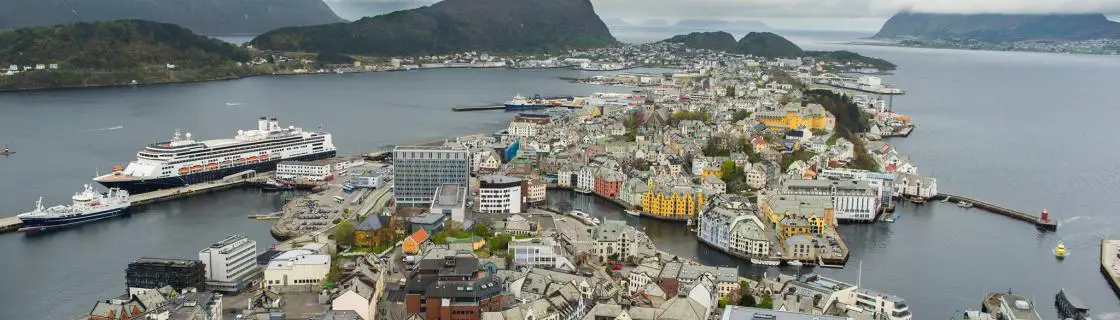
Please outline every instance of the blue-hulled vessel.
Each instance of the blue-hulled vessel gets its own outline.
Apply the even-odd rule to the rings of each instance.
[[[540,109],[547,108],[551,105],[538,95],[534,95],[534,97],[530,99],[526,99],[526,98],[520,95],[516,95],[512,100],[504,104],[506,110],[517,110]]]
[[[23,227],[18,231],[29,232],[65,227],[119,216],[126,213],[131,204],[128,191],[115,188],[111,188],[108,193],[102,194],[93,190],[92,186],[87,184],[83,191],[76,193],[72,198],[72,205],[60,205],[47,208],[42,207],[42,197],[37,201],[35,210],[16,216],[22,221]]]

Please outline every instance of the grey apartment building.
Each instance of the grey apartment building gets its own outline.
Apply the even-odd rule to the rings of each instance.
[[[470,166],[470,153],[466,150],[454,149],[446,147],[412,146],[397,146],[393,152],[393,179],[395,199],[398,206],[429,206],[437,189],[443,184],[456,184],[464,188],[468,187]]]

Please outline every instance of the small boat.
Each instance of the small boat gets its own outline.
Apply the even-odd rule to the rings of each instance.
[[[293,186],[281,183],[275,180],[270,179],[261,184],[261,191],[283,191],[296,189]]]
[[[1061,289],[1055,298],[1055,305],[1062,319],[1085,320],[1090,320],[1089,309],[1080,299],[1063,289]]]
[[[921,197],[915,196],[909,198],[909,201],[915,204],[922,204],[926,203],[926,199]]]
[[[633,216],[637,216],[636,217],[641,215],[641,211],[632,209],[626,209],[628,210],[624,210],[626,214]]]
[[[1055,249],[1054,250],[1055,257],[1059,259],[1059,260],[1063,259],[1068,255],[1068,251],[1064,244],[1060,240],[1059,242]]]
[[[893,223],[897,221],[896,216],[897,215],[890,215],[882,220],[888,222]]]
[[[959,203],[958,201],[958,206],[962,208],[972,208],[973,206],[974,205],[970,202],[964,201],[960,201]]]
[[[7,156],[9,156],[16,153],[17,152],[12,150],[8,147],[6,146],[1,150],[0,151],[0,155]]]
[[[786,263],[790,266],[797,267],[803,266],[803,264],[801,261],[797,260],[791,260]]]

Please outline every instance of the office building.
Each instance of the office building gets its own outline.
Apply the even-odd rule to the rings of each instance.
[[[316,288],[325,279],[331,264],[331,256],[326,254],[320,254],[308,249],[293,249],[273,258],[269,263],[264,272],[264,283],[265,287],[282,286],[305,286]]]
[[[193,288],[205,291],[206,273],[204,264],[198,260],[152,258],[144,257],[129,263],[126,270],[126,285],[130,288],[156,289],[166,286],[170,286],[176,290],[181,290],[187,288]]]
[[[479,178],[479,212],[484,213],[522,213],[522,179],[507,176],[497,175],[487,175]]]
[[[324,181],[332,179],[331,164],[327,161],[284,161],[277,164],[277,168],[275,174],[277,178],[302,180],[311,181]]]
[[[872,187],[868,182],[855,180],[784,180],[779,191],[779,195],[830,199],[833,204],[835,218],[840,221],[870,222],[874,220],[879,208],[879,191]]]
[[[407,146],[397,146],[393,152],[394,169],[393,174],[394,192],[397,205],[404,206],[414,206],[429,207],[439,186],[446,184],[456,184],[464,188],[468,186],[470,169],[470,151],[445,147]]]
[[[461,223],[465,221],[466,203],[466,188],[456,184],[444,184],[439,187],[434,195],[435,201],[433,201],[429,209],[429,213],[440,214],[448,216],[452,220]]]
[[[199,252],[199,260],[203,262],[208,286],[212,290],[221,290],[234,292],[242,290],[248,279],[259,272],[255,259],[257,252],[256,242],[241,235],[233,235],[213,244]]]

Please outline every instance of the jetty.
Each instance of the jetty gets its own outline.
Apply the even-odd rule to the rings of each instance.
[[[221,190],[227,189],[243,185],[252,182],[263,181],[264,177],[259,178],[254,175],[240,174],[233,177],[229,177],[218,180],[189,185],[176,188],[159,190],[138,194],[130,195],[130,199],[133,208],[160,202]]]
[[[12,216],[13,217],[0,218],[0,233],[5,232],[13,231],[17,230],[23,226],[22,222],[18,217]]]
[[[1058,226],[1057,220],[1051,219],[1047,210],[1044,208],[1040,215],[1033,215],[969,197],[944,193],[940,193],[930,198],[930,200],[942,200],[945,202],[951,202],[956,203],[967,202],[971,203],[973,207],[1033,224],[1037,227],[1043,230],[1052,231],[1056,230]]]
[[[1100,270],[1115,293],[1120,297],[1120,239],[1105,239],[1101,241],[1100,264]]]
[[[453,107],[451,111],[458,112],[476,111],[495,110],[501,110],[505,109],[505,105],[489,105],[487,106],[481,106],[459,107]]]

